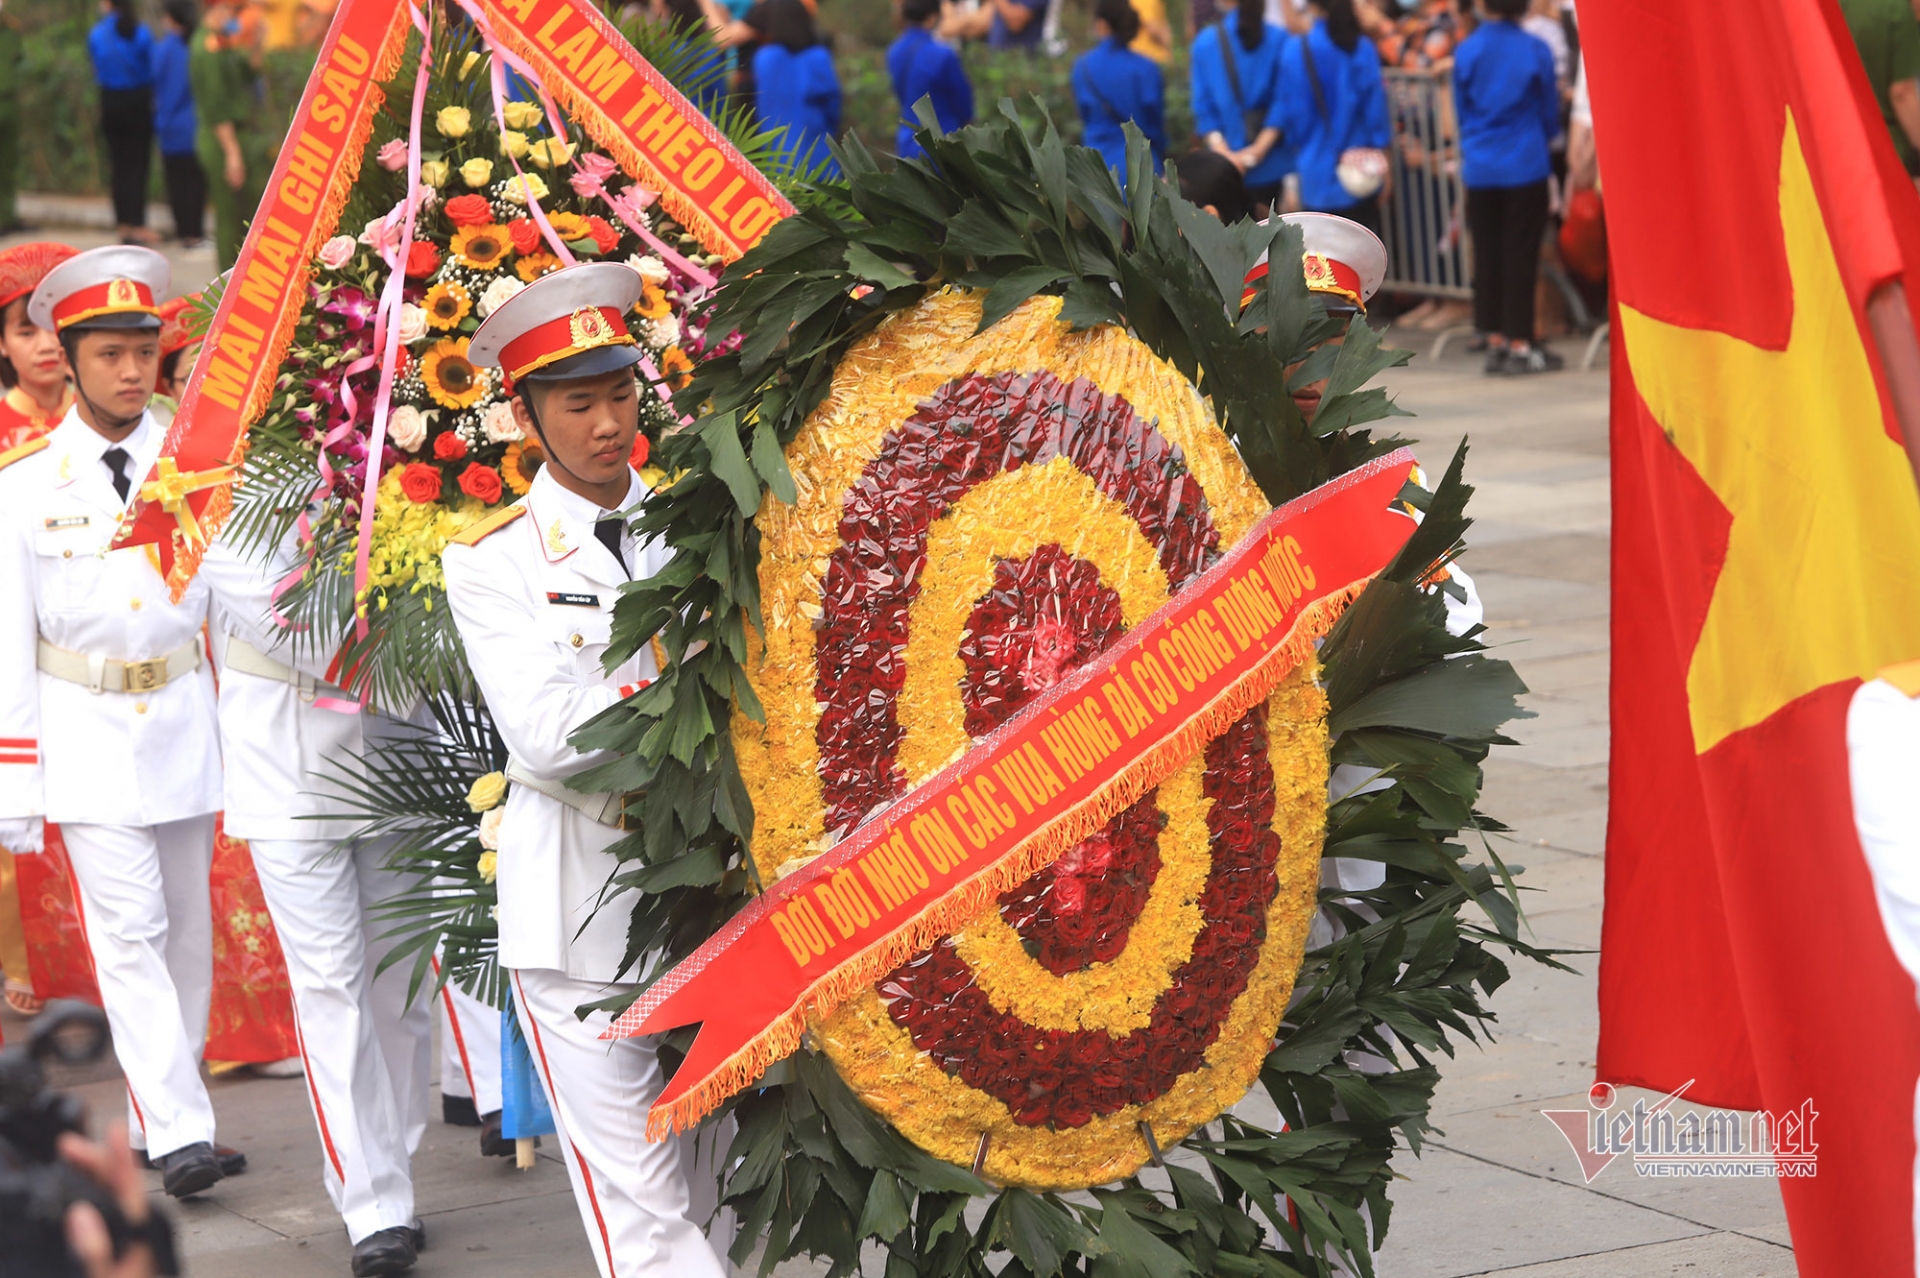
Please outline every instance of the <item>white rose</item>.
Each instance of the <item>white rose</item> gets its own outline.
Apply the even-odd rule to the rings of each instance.
[[[490,851],[497,851],[499,844],[499,829],[505,813],[504,804],[489,810],[482,814],[479,824],[478,839],[483,848]]]
[[[483,319],[488,316],[500,306],[527,286],[517,278],[501,277],[491,282],[480,296],[476,307],[478,315]]]
[[[401,343],[409,346],[419,341],[427,335],[428,327],[426,312],[423,308],[412,304],[403,303],[400,314],[398,337]]]
[[[486,439],[492,443],[510,443],[523,439],[523,434],[516,421],[510,403],[501,399],[492,403],[483,411],[482,426]]]
[[[402,405],[391,412],[388,425],[388,436],[395,447],[410,453],[418,451],[425,442],[428,428],[427,416],[411,405]]]
[[[681,326],[677,317],[670,314],[658,319],[647,321],[648,328],[647,337],[649,345],[660,348],[677,345],[681,338]]]
[[[663,287],[669,281],[670,277],[668,269],[660,258],[652,254],[643,255],[635,254],[629,258],[627,264],[639,274],[643,281]]]

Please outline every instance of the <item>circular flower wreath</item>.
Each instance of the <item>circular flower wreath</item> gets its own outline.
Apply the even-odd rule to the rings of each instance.
[[[840,363],[829,395],[786,452],[801,498],[760,516],[766,659],[755,674],[767,722],[736,717],[733,734],[758,817],[753,852],[763,877],[822,849],[873,810],[929,776],[1072,668],[1095,658],[1239,539],[1269,507],[1190,382],[1117,327],[1069,333],[1055,298],[1038,298],[978,336],[979,295],[948,290],[886,324]],[[1163,783],[1075,849],[814,1027],[823,1048],[856,1094],[927,1151],[1005,1184],[1054,1189],[1106,1184],[1133,1174],[1160,1144],[1171,1145],[1240,1099],[1255,1081],[1288,1002],[1314,907],[1325,812],[1326,700],[1305,667]]]

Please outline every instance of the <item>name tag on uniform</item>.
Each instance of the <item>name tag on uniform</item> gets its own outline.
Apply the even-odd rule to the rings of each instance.
[[[548,592],[546,597],[550,604],[599,608],[599,597],[595,594]]]
[[[44,520],[44,528],[49,531],[89,526],[90,518],[84,515],[62,517],[49,517]]]

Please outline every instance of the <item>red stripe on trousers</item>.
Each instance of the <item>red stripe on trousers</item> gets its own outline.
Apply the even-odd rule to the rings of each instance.
[[[477,1113],[477,1088],[459,1019],[450,989],[443,985],[441,992],[463,1071],[466,1077],[469,1089],[469,1098],[474,1101]],[[436,957],[431,960],[436,977],[440,974],[440,961]]]
[[[304,1075],[324,1148],[338,1179],[344,1184],[345,1179],[343,1167],[333,1142],[321,1099],[318,1093],[304,1041],[304,1032],[300,1022],[297,997],[293,997],[291,987],[288,994],[294,1004],[296,1039],[303,1065]]]
[[[574,1142],[562,1135],[578,1165],[592,1205],[603,1243],[603,1252],[607,1258],[609,1274],[617,1274],[613,1261],[609,1233],[594,1188],[590,1169]],[[553,1086],[551,1071],[548,1065],[537,1019],[529,1012],[526,1021],[532,1031],[536,1050],[540,1059],[541,1070],[553,1100],[557,1120],[559,1110],[557,1091]],[[513,977],[516,989],[520,994],[522,1007],[527,1006],[523,987],[516,972]]]

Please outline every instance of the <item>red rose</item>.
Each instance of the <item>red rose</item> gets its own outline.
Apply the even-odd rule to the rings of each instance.
[[[517,218],[508,223],[509,237],[516,253],[523,255],[532,254],[539,246],[542,238],[537,224],[529,218]]]
[[[431,242],[423,241],[415,241],[410,244],[405,263],[405,275],[409,278],[425,278],[437,270],[440,263],[439,253]]]
[[[610,252],[617,246],[620,240],[620,233],[611,226],[604,218],[597,216],[589,216],[586,221],[589,232],[599,252],[603,254]]]
[[[1162,1041],[1152,1045],[1147,1053],[1146,1070],[1147,1074],[1166,1085],[1192,1065],[1189,1052],[1170,1042]]]
[[[496,503],[502,495],[502,481],[498,471],[476,462],[470,464],[460,475],[459,484],[463,492],[488,504]]]
[[[650,454],[650,445],[647,437],[644,432],[637,432],[629,458],[629,465],[636,470],[642,468],[646,463]]]
[[[448,431],[436,436],[433,446],[433,455],[438,461],[454,461],[466,456],[468,449],[466,442],[455,432]]]
[[[404,495],[413,503],[426,504],[438,501],[442,491],[442,479],[440,471],[434,466],[420,462],[408,464],[401,472],[400,482]]]
[[[468,193],[447,200],[444,207],[445,214],[454,225],[462,227],[489,224],[493,219],[492,207],[483,195]]]
[[[1056,1095],[1053,1099],[1052,1114],[1052,1124],[1056,1129],[1084,1127],[1092,1118],[1091,1108],[1085,1096],[1076,1091],[1068,1091]]]

